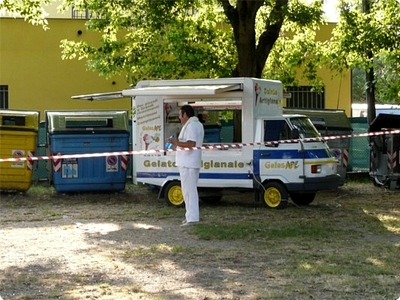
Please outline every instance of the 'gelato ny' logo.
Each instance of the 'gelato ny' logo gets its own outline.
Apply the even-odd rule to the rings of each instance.
[[[299,167],[299,162],[297,161],[287,161],[285,162],[265,162],[265,164],[264,165],[266,169],[298,169]]]

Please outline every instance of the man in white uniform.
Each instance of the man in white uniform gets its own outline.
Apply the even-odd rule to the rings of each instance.
[[[181,226],[185,227],[199,222],[200,218],[199,207],[199,201],[197,187],[201,163],[201,150],[188,150],[184,151],[176,151],[176,163],[179,168],[181,182],[181,186],[186,209],[185,220]],[[194,109],[189,105],[185,105],[181,107],[179,117],[183,126],[180,132],[178,139],[169,139],[168,141],[178,148],[184,148],[199,147],[202,145],[204,136],[204,129],[202,124],[194,114]]]

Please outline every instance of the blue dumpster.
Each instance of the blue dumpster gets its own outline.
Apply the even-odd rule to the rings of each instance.
[[[128,111],[122,111],[45,111],[46,126],[49,155],[85,154],[129,151],[129,138]],[[52,171],[50,179],[57,192],[102,191],[119,191],[125,189],[126,177],[126,172],[128,168],[128,156],[117,153],[98,157],[82,157],[63,159],[54,159],[50,162]]]

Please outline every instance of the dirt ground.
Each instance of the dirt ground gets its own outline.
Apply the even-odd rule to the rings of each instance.
[[[189,229],[182,229],[179,225],[183,218],[184,209],[166,206],[153,191],[147,189],[129,190],[119,193],[87,194],[59,194],[40,189],[23,194],[0,194],[0,234],[1,238],[0,261],[0,299],[120,299],[280,299],[312,299],[340,299],[343,294],[327,293],[304,293],[294,290],[291,296],[286,287],[284,293],[278,292],[288,285],[288,279],[278,273],[280,263],[285,264],[284,259],[275,252],[273,244],[250,239],[201,239]],[[368,201],[368,197],[375,201],[382,197],[382,193],[371,185],[364,185],[360,188],[343,187],[339,191],[320,193],[310,207],[324,210],[327,215],[349,201]],[[272,223],[278,214],[253,203],[250,194],[229,197],[214,207],[202,206],[202,223],[216,223],[224,211],[235,215],[241,211],[254,211],[254,215],[270,217]],[[287,217],[293,218],[296,208],[292,203],[284,210]],[[390,235],[391,242],[400,243],[399,235]],[[390,194],[390,201],[398,201],[399,194]],[[350,296],[341,299],[358,299]],[[398,282],[399,277],[395,276],[393,280]]]

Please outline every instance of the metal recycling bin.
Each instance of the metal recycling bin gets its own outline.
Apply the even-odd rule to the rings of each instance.
[[[129,138],[128,111],[45,111],[49,155],[54,156],[72,154],[78,154],[77,158],[51,159],[51,181],[57,192],[104,191],[119,191],[125,189],[126,175],[128,164],[128,156],[117,153],[129,151]],[[97,153],[107,153],[117,151],[116,155],[112,154],[98,157],[84,157],[84,154]]]
[[[36,152],[39,123],[39,117],[40,113],[36,111],[12,110],[0,110],[0,158],[28,158],[34,156]],[[20,162],[0,162],[0,190],[7,191],[20,191],[24,192],[31,188],[34,165],[33,161],[28,159]]]
[[[400,188],[400,162],[399,158],[400,154],[400,134],[390,133],[391,131],[400,129],[400,115],[386,114],[380,114],[370,123],[369,132],[373,132],[377,133],[382,132],[390,132],[388,133],[375,135],[369,137],[370,157],[370,167],[369,174],[376,185],[384,186],[394,191],[396,188]]]
[[[353,117],[349,118],[350,123],[351,122],[353,130],[353,134],[357,137],[350,139],[350,149],[348,169],[348,173],[368,173],[370,165],[370,150],[368,146],[369,142],[367,136],[361,136],[368,132],[368,123],[366,117]]]
[[[283,113],[300,114],[308,116],[322,137],[332,136],[351,135],[353,131],[352,126],[344,110],[316,109],[299,109],[285,108]],[[349,159],[350,137],[343,137],[339,138],[327,140],[327,143],[333,155],[337,158],[338,162],[337,171],[341,178],[341,186],[345,183]]]

